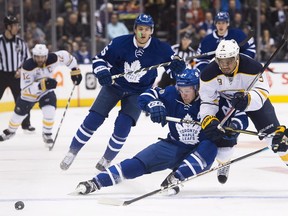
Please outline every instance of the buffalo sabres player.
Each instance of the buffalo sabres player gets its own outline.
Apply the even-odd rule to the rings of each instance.
[[[215,142],[225,135],[219,126],[220,122],[216,115],[220,108],[219,103],[220,98],[225,98],[230,100],[232,106],[238,111],[246,112],[247,116],[251,119],[255,127],[259,133],[264,133],[268,134],[276,132],[276,135],[272,141],[272,150],[278,153],[283,161],[288,165],[288,160],[287,147],[286,143],[282,141],[283,136],[288,134],[285,126],[280,126],[274,108],[269,99],[269,86],[265,75],[260,77],[249,91],[246,91],[257,75],[262,69],[262,65],[258,62],[247,56],[239,53],[240,49],[236,41],[232,40],[222,40],[219,44],[216,50],[215,59],[202,70],[200,78],[200,88],[199,92],[201,99],[200,115],[202,122],[202,128],[209,139]],[[229,160],[232,155],[232,147],[225,147],[222,152],[222,161]],[[271,144],[271,139],[267,139]]]
[[[126,179],[133,179],[143,175],[167,169],[175,170],[172,175],[169,175],[169,182],[183,179],[201,172],[211,166],[214,161],[216,155],[217,149],[216,145],[211,141],[206,139],[205,136],[201,130],[201,126],[197,124],[193,124],[168,122],[169,130],[168,137],[150,145],[138,153],[132,158],[124,160],[118,164],[109,167],[104,171],[96,175],[92,180],[80,182],[76,190],[81,194],[87,194],[99,190],[103,187],[111,186],[119,183]],[[141,109],[150,113],[150,117],[153,122],[161,123],[162,125],[166,125],[166,115],[187,120],[199,120],[198,115],[200,104],[198,93],[199,81],[199,71],[195,69],[185,69],[184,72],[176,77],[176,86],[169,86],[164,89],[157,87],[153,89],[149,89],[139,96],[138,102]]]
[[[171,61],[171,63],[166,69],[173,75],[180,73],[185,69],[185,62],[179,58],[177,58],[169,45],[153,37],[154,23],[151,15],[141,14],[136,19],[134,23],[134,34],[125,35],[114,38],[101,52],[93,58],[93,72],[102,86],[101,90],[93,104],[88,115],[86,117],[76,133],[70,145],[70,149],[60,164],[61,170],[67,170],[71,165],[77,154],[88,141],[96,130],[101,126],[111,110],[115,107],[118,101],[121,101],[121,108],[115,121],[114,127],[114,131],[110,139],[104,155],[96,165],[96,169],[100,170],[104,170],[116,156],[119,152],[124,144],[130,132],[132,126],[135,126],[141,112],[137,104],[137,99],[139,95],[152,86],[157,76],[157,69],[136,73],[130,72],[143,68]],[[123,77],[112,80],[112,75],[120,74],[126,73]]]
[[[57,66],[64,65],[71,69],[71,77],[72,81],[75,85],[79,85],[82,79],[82,77],[75,58],[66,51],[62,50],[54,53],[48,53],[47,47],[43,44],[36,44],[32,51],[32,58],[26,60],[23,65],[21,71],[21,93],[16,102],[14,112],[9,122],[8,128],[4,130],[2,135],[0,135],[0,142],[9,139],[15,135],[16,131],[35,103],[39,102],[39,107],[41,108],[43,115],[43,132],[42,134],[44,143],[46,143],[48,147],[53,143],[52,132],[56,107],[56,95],[54,90],[57,86],[57,82],[53,77],[53,71]]]
[[[226,39],[224,40],[234,39],[238,44],[245,40],[247,36],[241,29],[233,28],[229,29],[230,21],[230,17],[228,12],[220,12],[215,16],[214,21],[216,28],[212,33],[203,38],[197,50],[197,55],[204,54],[210,52],[215,51],[218,45],[221,40]],[[249,41],[240,48],[240,52],[252,58],[254,58],[256,53],[254,40],[252,37]],[[197,63],[196,67],[201,71],[215,56],[216,55],[211,55],[207,56],[195,59]]]

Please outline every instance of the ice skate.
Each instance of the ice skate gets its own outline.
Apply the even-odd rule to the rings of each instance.
[[[64,158],[60,164],[60,168],[63,170],[68,170],[71,165],[73,162],[77,154],[75,154],[70,151],[69,151]]]
[[[225,167],[218,169],[217,176],[218,180],[221,184],[225,184],[228,179],[229,172],[230,166],[225,166]]]
[[[100,171],[105,171],[106,168],[110,166],[111,161],[106,159],[103,157],[98,161],[98,162],[95,167]]]
[[[24,133],[31,134],[35,133],[35,129],[36,131],[35,127],[34,127],[30,125],[27,127],[23,127],[22,125],[22,128],[24,132]]]
[[[50,147],[53,143],[52,133],[43,133],[42,136],[43,140],[47,147]]]
[[[94,192],[97,190],[100,190],[101,187],[96,183],[92,180],[87,180],[89,181],[80,182],[76,188],[75,191],[76,193],[84,195]]]
[[[174,173],[170,173],[166,178],[161,184],[161,187],[165,188],[171,185],[176,184],[179,182],[179,178],[178,180],[174,175]],[[177,186],[172,187],[167,190],[165,191],[167,191],[167,195],[170,196],[178,194],[180,192],[180,188],[177,184]]]
[[[4,141],[9,139],[12,138],[15,134],[15,132],[12,132],[8,129],[6,129],[2,132],[4,133],[0,135],[0,141]]]

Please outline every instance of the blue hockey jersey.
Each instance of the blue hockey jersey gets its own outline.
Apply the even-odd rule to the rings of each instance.
[[[208,52],[215,51],[220,41],[224,39],[227,40],[233,39],[239,44],[246,39],[247,36],[242,30],[234,28],[233,29],[229,29],[223,37],[219,37],[216,32],[216,30],[215,30],[210,34],[205,37],[201,42],[197,50],[197,55],[203,54]],[[247,43],[240,47],[240,53],[241,53],[248,56],[252,58],[255,58],[256,52],[256,48],[253,37]],[[207,56],[196,59],[196,62],[199,63],[197,66],[201,71],[203,68],[203,66],[198,66],[203,63],[205,64],[205,65],[209,63],[209,61],[213,59],[215,55],[209,55],[211,56]]]
[[[174,52],[168,44],[160,41],[159,39],[151,37],[147,43],[143,48],[137,46],[136,40],[133,34],[118,37],[112,40],[109,45],[104,48],[99,55],[96,55],[93,59],[93,65],[94,73],[96,73],[98,69],[102,67],[106,67],[110,69],[110,73],[113,75],[124,73],[126,72],[125,76],[120,78],[115,79],[115,83],[121,87],[128,92],[132,92],[141,93],[152,86],[157,76],[157,69],[135,73],[127,73],[128,72],[134,71],[138,70],[142,68],[148,67],[166,62],[170,62],[174,56]]]

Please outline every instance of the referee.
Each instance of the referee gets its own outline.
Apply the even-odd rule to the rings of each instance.
[[[9,87],[13,95],[14,101],[16,102],[18,96],[20,96],[20,69],[23,62],[31,56],[28,48],[24,40],[20,38],[17,34],[19,30],[19,22],[15,16],[9,15],[4,18],[5,33],[0,35],[0,99],[1,99],[6,88]],[[24,120],[21,125],[23,130],[29,132],[34,132],[35,128],[30,125],[30,112]]]

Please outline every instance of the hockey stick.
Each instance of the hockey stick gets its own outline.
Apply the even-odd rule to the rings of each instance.
[[[250,135],[258,136],[260,138],[269,138],[274,137],[274,134],[261,133],[255,132],[257,131],[244,130],[234,129],[230,127],[224,127],[222,128],[226,131],[237,133],[240,133]],[[194,124],[201,125],[201,123],[197,121],[193,120],[189,120],[178,118],[167,116],[166,117],[166,121],[176,122],[177,123],[181,123]]]
[[[196,58],[200,58],[212,55],[214,55],[216,51],[214,51],[216,50],[205,53],[196,55],[189,57],[186,58],[186,61],[188,61],[192,60]],[[246,38],[238,44],[240,48],[241,47],[244,46],[254,35],[254,31],[255,30],[251,29],[248,34]]]
[[[263,148],[255,151],[239,157],[227,162],[223,164],[210,169],[202,172],[178,182],[174,184],[169,185],[165,187],[160,188],[140,196],[129,200],[124,201],[113,199],[103,199],[98,201],[99,203],[104,204],[122,206],[126,206],[131,204],[135,202],[154,195],[162,192],[172,188],[176,186],[182,185],[182,184],[192,180],[196,178],[207,174],[218,170],[224,167],[229,166],[234,163],[238,162],[242,160],[260,153],[269,149],[267,146]]]
[[[284,34],[281,41],[280,42],[277,48],[267,61],[265,64],[252,81],[246,90],[246,92],[250,91],[251,89],[258,80],[262,75],[266,69],[267,69],[269,65],[275,57],[284,46],[288,40],[288,18],[286,21],[286,26]],[[225,122],[229,119],[232,114],[236,110],[233,106],[228,112],[224,118],[222,120],[218,126],[218,128],[220,131]]]
[[[76,86],[77,85],[73,84],[73,88],[72,89],[66,105],[63,115],[57,130],[55,137],[53,141],[53,143],[50,147],[49,145],[49,151],[50,151],[54,148],[59,132],[62,125],[62,123],[66,114],[68,108],[70,104],[71,99],[75,88]]]
[[[166,66],[168,66],[172,63],[170,62],[167,62],[159,64],[144,68],[136,70],[137,71],[131,71],[124,73],[113,75],[112,78],[113,80],[124,76],[128,74],[137,73],[138,73],[151,70]]]
[[[275,74],[288,74],[288,72],[285,72],[281,71],[283,72],[278,71],[277,73],[277,71],[273,71],[271,68],[267,67],[267,71],[272,73]]]

